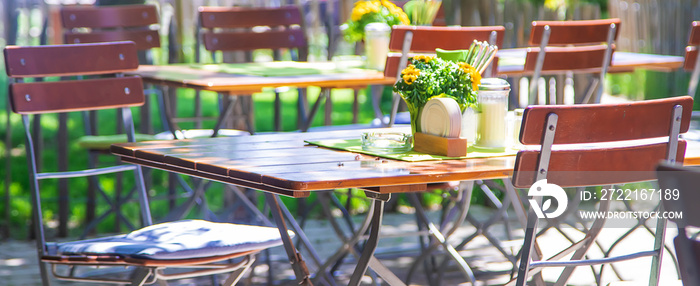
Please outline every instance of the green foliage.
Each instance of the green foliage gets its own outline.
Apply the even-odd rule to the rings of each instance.
[[[356,42],[364,39],[364,30],[366,25],[370,23],[385,23],[390,26],[397,25],[406,25],[410,24],[408,17],[401,8],[388,1],[370,0],[361,0],[356,2],[351,14],[350,19],[340,28],[344,33],[345,38],[350,42]]]
[[[477,92],[474,83],[480,81],[480,77],[474,72],[471,66],[460,66],[461,63],[456,63],[432,57],[420,56],[410,58],[410,65],[402,71],[402,78],[399,78],[394,86],[394,91],[400,93],[402,97],[406,102],[409,108],[418,109],[425,105],[432,97],[439,96],[454,98],[463,110],[467,107],[475,105]]]

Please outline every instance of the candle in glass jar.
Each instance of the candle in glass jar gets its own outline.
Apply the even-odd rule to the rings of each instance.
[[[386,23],[370,23],[365,26],[365,50],[367,65],[367,69],[384,70],[386,61],[386,58],[389,51],[389,44],[391,29]]]

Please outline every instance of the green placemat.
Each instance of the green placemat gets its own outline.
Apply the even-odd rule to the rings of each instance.
[[[310,144],[329,148],[342,150],[365,154],[392,159],[413,162],[422,161],[455,159],[478,158],[496,157],[503,156],[508,156],[517,154],[518,150],[508,148],[504,151],[498,152],[499,151],[492,152],[471,146],[469,146],[467,155],[462,157],[450,157],[427,154],[416,152],[412,150],[406,153],[388,154],[381,153],[363,150],[361,146],[361,139],[349,139],[345,140],[341,139],[332,139],[334,140],[304,141]]]
[[[190,64],[189,66],[193,68],[225,73],[271,77],[295,76],[300,75],[311,75],[329,73],[347,72],[348,70],[358,68],[353,65],[343,69],[337,69],[336,64],[332,62],[304,62],[282,61],[277,61],[273,62],[245,63],[200,64]]]

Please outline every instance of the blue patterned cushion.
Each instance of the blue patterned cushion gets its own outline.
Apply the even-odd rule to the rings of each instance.
[[[58,254],[67,254],[120,255],[148,259],[184,259],[216,256],[267,248],[281,245],[282,241],[277,228],[225,223],[217,223],[200,220],[183,220],[179,221],[158,224],[137,230],[125,235],[120,235],[101,238],[61,243],[55,245]],[[294,232],[288,231],[292,237]]]

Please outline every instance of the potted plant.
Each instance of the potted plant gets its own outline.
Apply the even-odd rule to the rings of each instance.
[[[420,132],[420,115],[425,104],[434,97],[446,97],[453,98],[459,105],[462,112],[469,107],[475,107],[477,100],[477,94],[478,86],[482,77],[475,67],[465,62],[454,62],[431,56],[419,55],[409,58],[409,65],[401,71],[401,76],[395,84],[393,90],[401,95],[408,107],[411,119],[412,133]]]

